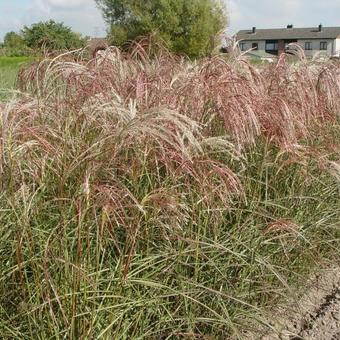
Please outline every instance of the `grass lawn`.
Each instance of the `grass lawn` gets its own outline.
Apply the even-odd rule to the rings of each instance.
[[[13,89],[15,85],[15,81],[17,73],[21,66],[33,60],[31,57],[0,57],[0,100],[5,99],[8,95],[8,90]]]

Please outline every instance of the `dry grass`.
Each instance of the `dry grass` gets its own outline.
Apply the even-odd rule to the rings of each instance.
[[[277,64],[258,70],[238,56],[228,61],[218,56],[193,63],[170,54],[161,48],[156,52],[144,41],[134,44],[126,55],[113,47],[89,62],[66,55],[42,62],[22,71],[17,82],[23,94],[1,106],[0,183],[2,189],[0,209],[2,239],[0,243],[1,270],[0,329],[4,337],[43,338],[207,338],[241,337],[251,318],[266,323],[261,317],[261,310],[279,299],[292,284],[321,261],[337,256],[340,217],[338,169],[339,157],[338,115],[340,111],[340,68],[330,62],[307,61],[302,57],[297,64],[288,64],[283,56]]]

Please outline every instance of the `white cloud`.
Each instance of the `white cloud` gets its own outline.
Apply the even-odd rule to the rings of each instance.
[[[229,13],[230,23],[231,24],[235,23],[233,22],[238,22],[242,20],[242,14],[239,6],[236,1],[232,0],[230,0],[230,1],[227,8]]]
[[[87,5],[93,3],[93,0],[46,0],[46,3],[52,7],[57,8],[79,8],[85,5]]]
[[[230,14],[230,30],[235,31],[242,29],[246,29],[255,26],[259,28],[274,27],[284,27],[288,24],[293,24],[296,26],[317,26],[320,22],[327,26],[339,26],[340,0],[287,0],[283,1],[263,0],[226,0],[227,2]]]
[[[35,22],[48,20],[52,19],[56,21],[61,21],[74,30],[90,36],[103,36],[106,34],[105,27],[106,27],[103,19],[101,13],[96,6],[95,1],[91,0],[34,0],[23,15],[21,20],[23,25],[29,25]]]

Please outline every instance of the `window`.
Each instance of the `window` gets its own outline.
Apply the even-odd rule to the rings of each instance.
[[[252,49],[257,50],[258,50],[258,43],[252,43]]]
[[[312,42],[305,42],[305,50],[312,50]]]
[[[240,49],[241,51],[245,51],[246,49],[246,43],[242,42],[238,45],[240,45]]]
[[[267,42],[266,40],[266,51],[278,51],[278,42],[276,41],[272,41],[268,40]]]
[[[327,42],[320,42],[320,50],[327,50]]]

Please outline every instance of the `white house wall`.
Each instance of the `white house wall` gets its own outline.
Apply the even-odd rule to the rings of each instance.
[[[339,38],[335,40],[335,45],[334,54],[336,55],[340,55],[340,38]]]
[[[310,56],[311,57],[317,54],[321,54],[320,55],[324,54],[329,55],[329,56],[333,54],[333,41],[335,40],[326,39],[322,39],[324,40],[298,40],[298,43],[304,51],[306,56]],[[323,42],[327,42],[327,50],[320,50],[320,43]],[[307,42],[311,42],[312,44],[312,50],[305,50],[305,43]]]
[[[258,41],[258,50],[265,50],[266,42],[264,41]]]
[[[304,51],[306,55],[311,57],[317,54],[326,54],[330,56],[335,54],[335,50],[336,51],[340,52],[340,38],[335,40],[329,39],[315,40],[317,39],[303,40],[298,40],[297,44],[298,43]],[[258,46],[258,50],[261,51],[265,51],[266,41],[264,40],[257,40],[259,41],[253,40],[255,41],[240,41],[240,45],[242,42],[244,45],[244,51],[242,52],[252,49],[252,44],[257,42]],[[320,50],[320,43],[323,42],[327,42],[327,50]],[[305,43],[307,42],[311,42],[312,44],[312,50],[305,50]]]
[[[258,50],[263,50],[264,52],[265,48],[265,41],[240,41],[239,45],[240,44],[243,43],[244,45],[244,51],[242,51],[242,52],[252,49],[252,45],[253,43],[257,43],[258,45]]]

